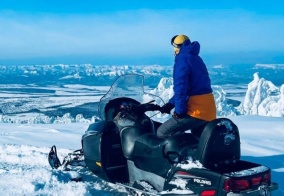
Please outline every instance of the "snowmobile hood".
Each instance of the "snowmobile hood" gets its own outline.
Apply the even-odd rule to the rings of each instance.
[[[192,42],[188,41],[190,40],[186,40],[183,44],[181,48],[180,47],[180,52],[178,53],[188,53],[192,54],[197,55],[200,53],[200,46],[199,42],[196,41]]]

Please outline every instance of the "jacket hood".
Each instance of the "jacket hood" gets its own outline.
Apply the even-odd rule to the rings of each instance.
[[[191,42],[188,40],[186,40],[183,44],[180,49],[180,53],[192,53],[190,54],[198,55],[200,51],[200,46],[199,42],[195,41]]]

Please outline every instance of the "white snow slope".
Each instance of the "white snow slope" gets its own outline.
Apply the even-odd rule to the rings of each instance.
[[[4,119],[0,114],[0,195],[6,196],[27,195],[129,195],[124,189],[102,181],[88,171],[83,171],[84,182],[77,182],[69,181],[68,174],[61,171],[56,171],[51,169],[48,163],[47,156],[51,146],[55,144],[58,149],[59,158],[62,160],[67,153],[77,149],[81,148],[81,137],[89,125],[90,121],[81,120],[75,123],[70,120],[57,122],[56,124],[27,124],[5,123]],[[225,104],[226,100],[225,93],[219,89],[218,94],[214,95],[218,105],[219,111],[218,115],[228,117],[239,127],[241,139],[241,145],[242,159],[247,160],[265,165],[271,168],[272,172],[272,181],[279,183],[279,189],[272,194],[279,196],[284,195],[284,185],[283,181],[284,177],[284,111],[284,96],[283,85],[279,88],[255,74],[254,79],[249,85],[244,101],[236,111],[232,106]],[[172,95],[171,85],[170,81],[164,80],[166,87],[161,84],[153,91],[157,94],[162,95],[165,101]],[[244,114],[236,116],[237,111]]]

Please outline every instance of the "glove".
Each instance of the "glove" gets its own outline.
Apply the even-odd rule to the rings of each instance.
[[[141,114],[145,112],[150,111],[160,110],[161,107],[160,106],[155,104],[145,103],[146,104],[136,105],[132,105],[131,108],[132,111],[138,114]]]
[[[160,108],[161,113],[165,113],[170,114],[171,111],[174,107],[174,105],[168,102],[169,103],[167,103]]]
[[[185,117],[188,115],[186,113],[182,114],[177,114],[179,113],[174,112],[173,116],[172,114],[173,118],[180,119]]]
[[[155,104],[145,103],[147,104],[141,104],[140,106],[142,111],[143,110],[145,113],[147,111],[151,111],[160,110],[161,107],[159,105]]]
[[[131,105],[130,110],[135,113],[138,114],[143,114],[144,112],[145,111],[141,110],[141,105]]]

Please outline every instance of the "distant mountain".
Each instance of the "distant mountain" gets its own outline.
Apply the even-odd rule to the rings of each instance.
[[[26,65],[16,66],[10,66],[0,65],[0,122],[31,122],[35,123],[40,122],[61,122],[61,118],[66,119],[71,119],[76,122],[96,117],[97,113],[97,106],[99,99],[118,76],[126,74],[138,74],[143,75],[146,88],[145,90],[161,97],[166,103],[173,94],[173,89],[172,66],[165,67],[157,65],[147,66],[94,66],[89,64],[79,65],[60,65],[40,65],[30,66]],[[209,67],[209,72],[211,77],[214,96],[217,108],[217,112],[218,116],[246,115],[257,115],[279,117],[284,117],[284,82],[283,78],[284,70],[284,65],[266,64],[258,64],[253,66],[245,65],[235,66],[217,65]],[[18,120],[14,120],[18,118],[25,118],[26,114],[36,116],[32,119]]]
[[[126,74],[138,74],[142,75],[147,78],[150,84],[154,82],[158,83],[159,80],[163,77],[172,76],[172,67],[165,67],[157,65],[152,65],[130,66],[126,65],[122,66],[107,66],[109,65],[100,66],[90,65],[92,64],[70,65],[59,64],[55,65],[6,65],[0,65],[0,84],[30,84],[34,83],[43,85],[56,84],[72,84],[76,83],[90,85],[110,85],[116,77]]]
[[[109,65],[75,64],[66,65],[64,64],[56,64],[54,65],[0,65],[0,84],[32,84],[49,85],[54,84],[58,85],[71,84],[100,85],[110,85],[114,79],[123,74],[142,74],[145,78],[145,84],[152,87],[156,87],[162,77],[172,77],[172,66],[150,65],[125,65],[121,66]],[[221,65],[207,65],[211,79],[213,85],[234,84],[248,84],[253,78],[253,73],[258,72],[260,76],[272,81],[277,87],[284,83],[283,79],[284,71],[284,64],[263,64],[249,65],[245,64],[239,65]]]
[[[96,87],[75,85],[66,86],[52,90],[44,90],[38,87],[34,88],[32,92],[28,93],[26,98],[18,98],[12,97],[1,103],[0,122],[13,123],[30,123],[34,124],[49,123],[93,122],[97,119],[97,110],[98,102],[93,100],[94,96],[102,96],[102,93],[106,93],[107,88],[101,89],[102,91],[96,91]],[[279,88],[275,86],[272,82],[259,77],[258,73],[255,73],[253,81],[248,84],[248,88],[243,102],[239,102],[234,105],[231,100],[227,97],[227,94],[221,86],[216,85],[212,85],[218,116],[254,115],[277,117],[284,117],[284,84]],[[162,98],[165,103],[173,96],[173,79],[170,77],[163,77],[160,81],[157,87],[147,92]],[[56,91],[61,92],[61,96],[56,95]],[[41,93],[39,94],[35,94],[37,88]],[[56,102],[52,101],[53,99],[57,100]],[[62,92],[68,93],[63,95]]]

